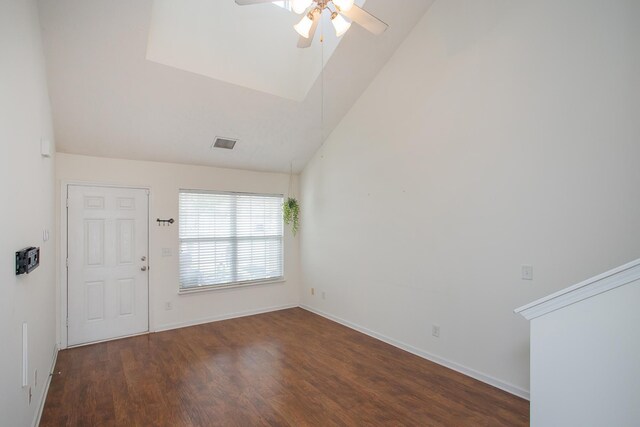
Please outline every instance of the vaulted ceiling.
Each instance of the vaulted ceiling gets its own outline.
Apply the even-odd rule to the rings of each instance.
[[[53,113],[57,150],[64,152],[109,157],[183,163],[255,170],[289,172],[290,163],[298,173],[430,6],[433,0],[367,0],[365,8],[391,25],[383,36],[374,36],[355,24],[339,42],[326,28],[324,79],[320,77],[322,52],[316,39],[312,48],[302,51],[295,47],[297,36],[292,27],[299,17],[274,5],[236,6],[233,0],[155,0],[40,0],[39,4]],[[216,135],[240,139],[233,151],[210,149]],[[214,30],[206,29],[209,18]],[[321,94],[324,85],[324,110]]]

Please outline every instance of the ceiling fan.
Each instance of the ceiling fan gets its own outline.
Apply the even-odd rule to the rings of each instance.
[[[361,8],[354,4],[354,0],[290,0],[291,9],[298,14],[305,14],[300,22],[294,26],[295,30],[301,35],[297,46],[300,48],[307,48],[311,46],[322,13],[326,9],[331,15],[331,21],[338,37],[342,36],[350,27],[352,23],[343,18],[346,17],[358,24],[372,33],[378,35],[383,33],[389,26],[382,21]],[[238,5],[250,5],[262,3],[270,3],[274,0],[235,0]]]

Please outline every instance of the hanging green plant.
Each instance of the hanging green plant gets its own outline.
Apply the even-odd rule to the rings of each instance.
[[[294,236],[296,235],[299,228],[299,204],[297,200],[292,197],[288,197],[283,206],[283,219],[286,225],[292,225],[292,231]]]

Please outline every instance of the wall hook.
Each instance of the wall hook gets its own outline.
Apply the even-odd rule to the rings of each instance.
[[[159,226],[165,226],[173,224],[176,221],[172,218],[168,219],[159,219],[159,218],[156,220]]]

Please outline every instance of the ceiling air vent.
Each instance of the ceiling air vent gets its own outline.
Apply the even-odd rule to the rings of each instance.
[[[216,137],[215,141],[212,148],[219,148],[232,150],[234,147],[237,141],[237,139],[225,138],[220,137]]]

